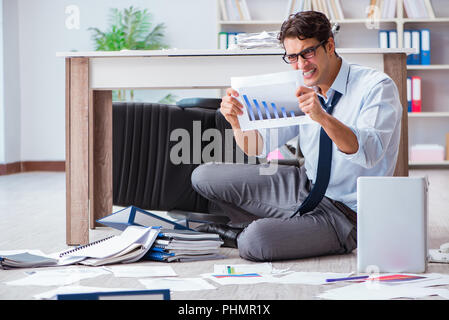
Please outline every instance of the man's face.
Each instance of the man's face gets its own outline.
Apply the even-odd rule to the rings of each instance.
[[[311,87],[326,83],[327,74],[329,73],[329,61],[330,57],[328,54],[329,51],[325,51],[324,47],[330,42],[326,42],[315,49],[315,54],[313,54],[313,48],[321,43],[315,38],[310,38],[302,40],[295,38],[286,38],[284,41],[284,46],[287,56],[299,53],[306,49],[310,49],[312,50],[307,50],[313,57],[306,59],[300,56],[297,57],[297,61],[291,64],[295,70],[302,70],[305,85]]]

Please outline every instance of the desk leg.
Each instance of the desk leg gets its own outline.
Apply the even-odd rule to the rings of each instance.
[[[101,225],[94,221],[112,213],[113,203],[112,161],[112,91],[106,91],[94,90],[90,92],[89,129],[89,180],[90,220],[91,229]]]
[[[67,58],[66,61],[66,243],[69,245],[80,245],[88,243],[89,239],[88,216],[88,146],[88,115],[89,93],[89,60],[86,58]]]
[[[384,54],[384,72],[389,75],[396,84],[397,85],[401,102],[403,108],[402,112],[401,129],[401,133],[398,157],[394,174],[394,176],[409,176],[408,151],[408,124],[407,89],[406,80],[407,76],[406,65],[406,54]]]

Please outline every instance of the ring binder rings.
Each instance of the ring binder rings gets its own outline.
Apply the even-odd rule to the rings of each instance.
[[[115,237],[115,235],[114,235],[101,239],[85,245],[79,246],[73,249],[68,250],[59,254],[60,259],[61,258],[64,256],[78,251],[97,244]]]

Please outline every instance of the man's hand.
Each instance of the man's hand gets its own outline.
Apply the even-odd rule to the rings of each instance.
[[[231,88],[226,89],[226,96],[223,97],[220,107],[220,111],[228,122],[229,122],[234,129],[240,128],[237,116],[243,114],[242,108],[243,107],[240,102],[233,97],[238,97],[238,92]]]
[[[299,108],[313,120],[321,124],[322,124],[325,119],[328,115],[321,105],[317,93],[312,89],[304,86],[300,86],[296,91],[296,98],[298,96]]]

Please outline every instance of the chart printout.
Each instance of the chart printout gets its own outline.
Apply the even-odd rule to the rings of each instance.
[[[256,129],[273,128],[298,125],[312,120],[302,112],[298,105],[298,100],[295,94],[296,90],[303,82],[301,71],[297,70],[284,72],[244,77],[231,77],[231,85],[239,94],[237,98],[243,106],[243,114],[238,116],[240,126],[243,131]]]

